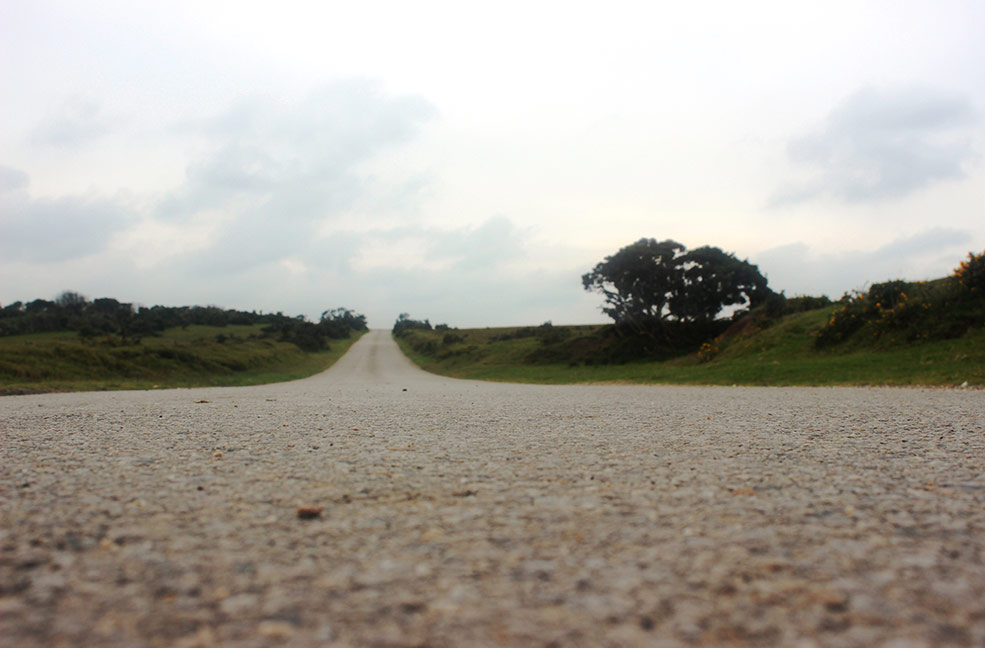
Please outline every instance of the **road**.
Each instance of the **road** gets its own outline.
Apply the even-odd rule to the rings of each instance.
[[[0,646],[586,646],[782,645],[793,646],[985,646],[985,391],[925,389],[739,388],[514,385],[460,381],[425,374],[408,363],[386,332],[371,332],[328,372],[302,381],[255,387],[0,397]],[[324,509],[313,519],[299,518],[298,506]]]

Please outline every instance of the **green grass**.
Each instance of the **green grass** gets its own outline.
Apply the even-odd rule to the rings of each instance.
[[[936,385],[985,385],[985,330],[978,329],[958,338],[885,347],[856,345],[824,351],[813,348],[813,332],[828,320],[835,306],[787,316],[768,329],[740,333],[719,342],[717,354],[703,363],[696,354],[665,361],[642,361],[623,364],[586,365],[582,363],[532,363],[526,357],[541,345],[535,337],[495,341],[490,338],[509,333],[511,329],[470,329],[451,332],[465,338],[461,343],[442,344],[445,332],[414,331],[410,337],[397,340],[403,350],[418,365],[431,372],[460,378],[545,384],[604,383],[739,385]],[[570,345],[598,343],[599,338],[591,335],[601,327],[564,327],[573,329]],[[424,340],[433,340],[438,352],[424,355],[413,349]]]
[[[121,345],[118,337],[84,341],[75,332],[66,332],[0,337],[0,394],[32,393],[54,391],[172,388],[177,387],[252,385],[298,379],[318,373],[330,367],[360,336],[330,341],[330,350],[314,353],[303,352],[292,344],[262,337],[263,325],[231,326],[226,327],[194,326],[166,330],[161,336],[144,338],[139,344]]]

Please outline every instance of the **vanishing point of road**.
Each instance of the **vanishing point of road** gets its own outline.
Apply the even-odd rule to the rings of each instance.
[[[371,332],[330,370],[307,380],[256,387],[33,395],[0,397],[0,647],[54,646],[686,646],[985,646],[985,391],[918,389],[539,386],[458,381],[423,373],[404,359],[387,332]]]

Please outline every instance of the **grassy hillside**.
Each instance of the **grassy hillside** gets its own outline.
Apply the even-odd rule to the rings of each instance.
[[[511,329],[478,329],[443,331],[414,330],[397,339],[406,354],[426,370],[453,377],[536,383],[571,383],[594,382],[771,385],[939,385],[985,385],[985,330],[976,327],[960,337],[901,344],[852,344],[818,350],[815,344],[817,333],[845,306],[837,304],[821,309],[787,315],[763,329],[750,323],[733,327],[701,352],[666,361],[639,361],[616,364],[599,364],[597,351],[614,341],[605,333],[612,327],[594,326]]]
[[[847,294],[835,304],[825,297],[787,297],[773,293],[751,312],[738,314],[732,322],[717,320],[659,320],[648,326],[555,327],[550,324],[512,329],[452,330],[443,326],[434,331],[429,323],[400,316],[393,331],[403,350],[422,367],[435,373],[465,378],[544,383],[602,382],[773,385],[985,385],[985,253],[969,255],[950,276],[927,282],[888,281],[871,285],[867,291]]]
[[[358,339],[359,333],[342,340],[331,340],[330,349],[317,352],[304,352],[295,345],[262,334],[263,324],[250,325],[208,326],[201,325],[167,329],[158,337],[147,337],[135,344],[123,344],[117,336],[86,340],[69,331],[0,337],[0,394],[71,390],[142,389],[177,387],[259,384],[303,378],[327,369]]]

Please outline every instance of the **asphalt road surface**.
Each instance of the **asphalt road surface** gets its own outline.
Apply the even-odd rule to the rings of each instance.
[[[372,332],[325,374],[302,381],[258,387],[0,397],[0,646],[641,646],[985,646],[985,392],[972,390],[579,386],[535,386],[458,381],[429,375],[411,366],[385,332]]]

